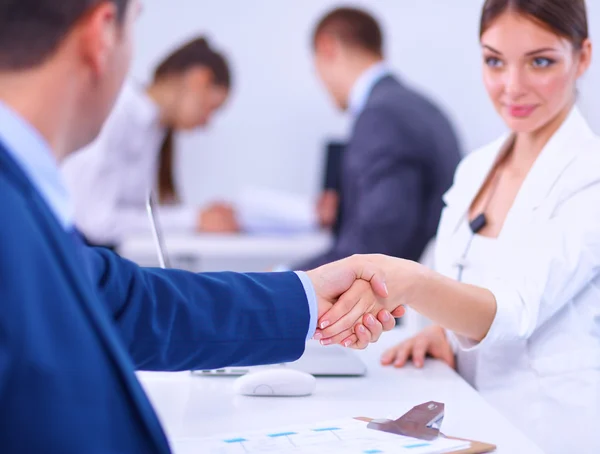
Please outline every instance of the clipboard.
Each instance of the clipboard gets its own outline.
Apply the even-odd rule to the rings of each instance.
[[[367,417],[356,417],[355,419],[367,423],[369,429],[377,430],[399,435],[407,436],[424,440],[433,440],[441,436],[450,439],[468,442],[471,444],[470,448],[452,452],[452,454],[480,454],[491,453],[495,451],[497,447],[491,444],[470,440],[446,436],[440,430],[443,421],[445,408],[444,404],[432,401],[417,406],[396,420],[365,418]]]

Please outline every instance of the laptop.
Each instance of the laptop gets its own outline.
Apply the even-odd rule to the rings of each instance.
[[[192,373],[200,375],[240,376],[252,371],[268,368],[287,368],[302,371],[317,376],[330,376],[334,377],[345,376],[364,376],[367,370],[365,365],[354,351],[340,346],[333,346],[323,347],[318,342],[310,340],[307,343],[304,355],[297,361],[283,364],[263,366],[241,367],[235,367],[212,370],[193,370]],[[147,197],[146,206],[151,226],[160,267],[164,269],[172,267],[166,248],[162,230],[158,215],[157,205],[152,194]]]

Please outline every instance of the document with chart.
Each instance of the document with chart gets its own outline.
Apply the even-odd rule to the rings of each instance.
[[[387,433],[367,428],[366,423],[352,419],[347,419],[309,425],[300,425],[274,430],[258,432],[243,432],[205,438],[172,439],[172,446],[175,454],[235,454],[274,453],[307,454],[317,453],[338,454],[432,454],[452,452],[470,447],[470,442],[448,439],[441,437],[433,441],[426,441]]]

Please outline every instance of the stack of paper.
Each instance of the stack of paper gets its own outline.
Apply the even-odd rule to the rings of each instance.
[[[245,189],[238,197],[234,205],[239,223],[247,233],[264,234],[271,234],[275,233],[284,234],[308,232],[315,231],[319,228],[315,201],[310,198],[294,194],[259,188],[251,187]]]
[[[300,425],[271,431],[240,433],[204,438],[172,440],[174,454],[241,454],[276,453],[309,454],[316,453],[341,454],[429,454],[446,453],[469,448],[471,443],[441,437],[433,441],[426,441],[387,433],[367,428],[367,423],[351,419],[308,425]]]

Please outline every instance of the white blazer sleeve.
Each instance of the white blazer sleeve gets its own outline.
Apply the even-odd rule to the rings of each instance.
[[[97,244],[112,244],[119,236],[119,224],[116,220],[115,213],[118,209],[118,201],[121,189],[119,174],[119,162],[111,162],[110,154],[104,151],[111,146],[111,140],[107,137],[101,135],[94,143],[79,151],[72,157],[65,161],[61,169],[74,201],[76,225],[89,240]]]
[[[600,275],[600,180],[597,170],[581,170],[576,187],[560,200],[549,219],[534,225],[522,226],[527,232],[515,239],[507,256],[517,258],[504,266],[503,276],[482,276],[482,281],[472,283],[491,290],[497,300],[497,313],[486,338],[477,344],[460,336],[456,336],[463,349],[475,349],[489,342],[498,343],[525,340],[531,337],[536,329],[550,319],[576,297],[578,293]],[[595,164],[600,166],[600,159]]]

